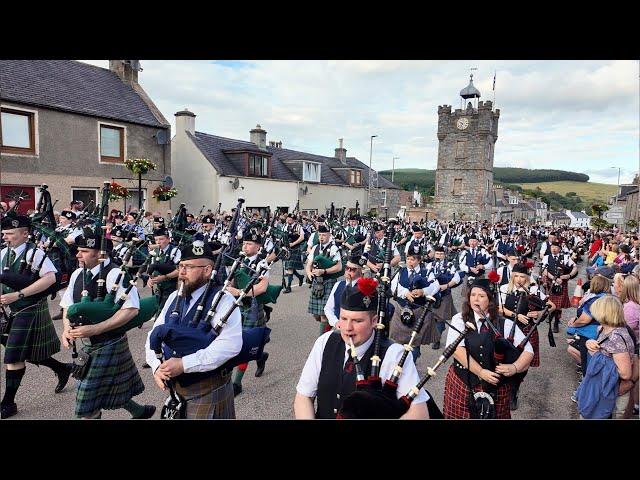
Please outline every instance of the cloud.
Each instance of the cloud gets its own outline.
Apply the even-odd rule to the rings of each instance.
[[[268,140],[282,140],[284,147],[332,156],[339,137],[344,139],[348,154],[368,164],[371,135],[378,135],[373,144],[373,166],[377,169],[391,168],[392,158],[397,156],[396,168],[435,168],[437,160],[437,107],[446,104],[460,109],[459,91],[469,82],[469,67],[476,67],[474,83],[482,94],[482,100],[493,100],[493,76],[496,71],[496,107],[500,109],[499,136],[495,151],[495,165],[500,166],[566,169],[585,173],[605,170],[605,166],[622,166],[621,181],[638,169],[640,95],[638,91],[639,61],[383,61],[379,60],[275,61],[174,61],[142,60],[141,84],[174,127],[174,112],[187,108],[197,114],[196,130],[228,137],[249,140],[249,130],[259,123],[267,130]],[[617,171],[616,175],[593,173],[593,177],[616,183]],[[86,61],[108,69],[108,61]]]

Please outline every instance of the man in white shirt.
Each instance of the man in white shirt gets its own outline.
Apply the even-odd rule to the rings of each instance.
[[[371,367],[371,358],[377,353],[382,360],[379,375],[383,382],[390,378],[403,353],[403,347],[383,337],[380,352],[374,352],[374,332],[377,321],[377,282],[373,279],[360,279],[354,287],[345,288],[341,300],[340,318],[336,330],[323,334],[317,339],[307,360],[296,388],[297,393],[294,402],[294,412],[296,419],[334,418],[342,411],[343,402],[354,401],[348,396],[356,390],[357,375],[360,369],[365,378],[369,376]],[[418,383],[419,378],[412,356],[407,356],[398,383],[396,398],[399,399]],[[426,404],[429,397],[422,389],[400,419],[428,419],[428,412]],[[353,344],[359,367],[350,353],[350,344]],[[314,409],[314,399],[318,403]]]
[[[231,359],[238,355],[242,348],[242,328],[240,311],[235,308],[218,336],[206,347],[181,357],[165,358],[172,351],[167,345],[163,350],[163,360],[157,359],[157,352],[152,350],[150,340],[154,334],[154,330],[164,325],[188,324],[193,318],[204,293],[214,265],[214,257],[208,244],[203,243],[182,248],[178,279],[183,285],[183,296],[177,298],[177,292],[172,292],[149,333],[145,346],[146,360],[154,374],[154,380],[159,389],[167,391],[167,382],[172,382],[177,393],[183,397],[186,402],[186,418],[192,419],[235,418],[234,397],[231,381],[231,369],[223,366]],[[214,328],[234,304],[233,295],[224,292],[210,323]],[[218,289],[210,289],[204,304],[204,313],[209,311]],[[175,311],[178,315],[169,315]]]
[[[0,304],[3,309],[8,306],[14,317],[3,328],[2,344],[5,348],[4,361],[6,366],[4,395],[1,403],[0,418],[8,418],[17,414],[16,394],[26,370],[26,362],[47,366],[58,376],[59,381],[55,391],[60,392],[67,383],[70,372],[70,365],[61,363],[53,358],[54,354],[60,351],[60,343],[50,316],[46,296],[40,295],[56,282],[56,268],[48,258],[43,259],[45,253],[28,242],[31,220],[25,216],[7,216],[2,219],[1,227],[3,240],[7,245],[0,253],[0,272],[17,274],[23,264],[25,273],[33,274],[35,281],[20,290],[11,288],[6,283],[2,283],[0,293]]]
[[[362,277],[362,267],[359,262],[361,257],[357,255],[353,255],[346,261],[345,274],[345,279],[336,283],[332,289],[327,302],[324,308],[325,315],[331,327],[335,328],[339,320],[340,308],[341,307],[340,302],[342,295],[342,293],[347,286],[353,286],[357,283],[358,279]]]
[[[76,342],[80,343],[82,352],[88,356],[86,372],[79,381],[76,395],[75,418],[100,418],[102,409],[113,409],[124,408],[136,419],[150,418],[155,413],[155,407],[151,405],[140,405],[131,399],[144,391],[144,386],[131,355],[126,333],[118,333],[118,328],[125,325],[139,313],[139,299],[136,287],[131,288],[122,307],[110,317],[101,322],[75,325],[77,318],[68,318],[68,310],[71,305],[79,303],[84,295],[95,301],[116,287],[116,298],[120,298],[125,290],[121,282],[116,284],[120,269],[108,258],[100,265],[101,236],[87,233],[75,239],[78,246],[77,258],[82,266],[72,273],[68,287],[60,302],[63,312],[64,329],[61,335],[63,346],[68,349],[73,345],[75,350]],[[107,252],[112,251],[112,242],[107,239],[104,244]],[[100,283],[104,280],[104,292],[100,292]]]

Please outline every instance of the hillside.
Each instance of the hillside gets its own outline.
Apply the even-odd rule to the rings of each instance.
[[[569,171],[544,169],[536,170],[517,168],[504,168],[496,167],[494,170],[494,181],[497,183],[506,183],[511,184],[544,182],[553,181],[568,181],[577,183],[588,182],[590,176],[583,174]],[[431,170],[410,168],[411,169],[396,169],[394,175],[394,182],[406,190],[411,190],[416,189],[427,193],[432,194],[435,181],[435,170]],[[379,171],[379,174],[390,180],[392,175],[390,170]]]
[[[610,196],[614,195],[618,186],[609,184],[586,182],[560,181],[554,182],[524,183],[515,183],[524,189],[531,190],[535,190],[539,188],[544,192],[549,192],[554,191],[561,195],[566,196],[567,193],[574,192],[584,201],[588,203],[602,202],[606,204]]]

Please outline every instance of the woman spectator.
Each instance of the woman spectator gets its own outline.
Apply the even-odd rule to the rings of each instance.
[[[606,294],[610,292],[610,284],[609,279],[601,275],[596,275],[591,281],[589,290],[577,308],[576,317],[568,322],[567,334],[573,338],[568,339],[569,346],[567,350],[570,355],[580,364],[579,368],[580,372],[586,371],[587,353],[585,345],[587,340],[597,338],[597,328],[599,324],[592,314],[590,309],[594,302]]]
[[[640,280],[632,275],[627,275],[622,282],[621,292],[619,297],[623,304],[624,308],[624,317],[626,322],[634,333],[636,340],[639,340],[640,326]]]
[[[626,327],[622,302],[614,296],[607,295],[595,301],[591,308],[592,315],[600,321],[599,333],[597,339],[590,339],[585,343],[590,356],[598,351],[614,360],[619,377],[618,394],[614,411],[612,416],[615,420],[623,418],[630,399],[630,392],[633,387],[633,364],[637,359],[635,353],[635,341],[631,337]]]

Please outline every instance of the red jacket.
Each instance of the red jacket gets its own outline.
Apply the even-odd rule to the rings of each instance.
[[[602,248],[602,239],[597,239],[597,240],[593,242],[590,248],[590,254],[589,256],[591,257],[598,251]]]

